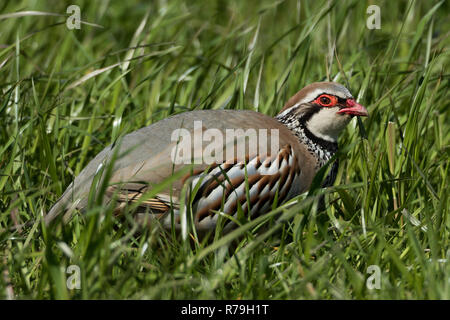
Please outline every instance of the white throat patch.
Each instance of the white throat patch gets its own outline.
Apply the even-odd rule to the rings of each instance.
[[[350,117],[343,115],[337,114],[338,108],[330,108],[324,107],[310,118],[306,124],[306,126],[310,132],[319,138],[331,142],[337,142],[339,133],[343,130],[350,120]]]

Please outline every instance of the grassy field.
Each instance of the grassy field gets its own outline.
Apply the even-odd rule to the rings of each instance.
[[[30,1],[1,1],[0,6],[0,299],[409,299],[450,299],[449,127],[449,1],[224,1]],[[87,216],[78,213],[68,224],[46,228],[42,219],[72,180],[97,153],[120,136],[173,114],[196,109],[251,109],[274,116],[288,98],[308,83],[329,79],[344,83],[369,111],[370,118],[352,122],[340,138],[340,168],[335,186],[296,197],[294,206],[282,206],[251,224],[212,242],[193,245],[153,230],[136,230],[136,226],[113,218],[110,207],[91,206]],[[81,8],[81,29],[70,30],[66,24],[66,8],[73,3]],[[368,29],[366,8],[373,3],[381,7],[381,29]],[[81,288],[69,289],[65,281],[72,275],[71,264],[81,271]],[[317,195],[325,194],[326,210],[317,210]],[[226,248],[232,240],[239,242],[235,253]],[[379,288],[369,287],[377,274],[379,270]],[[30,10],[48,13],[36,16]],[[261,225],[270,226],[257,233]]]

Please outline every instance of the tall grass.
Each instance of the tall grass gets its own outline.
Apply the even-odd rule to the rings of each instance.
[[[24,299],[160,298],[265,299],[450,299],[449,200],[448,182],[449,170],[449,3],[444,1],[179,1],[21,1],[5,1],[0,4],[0,208],[0,298]],[[292,206],[285,205],[226,236],[193,246],[154,229],[137,230],[133,223],[114,218],[111,208],[92,205],[86,215],[78,214],[66,224],[46,228],[42,218],[73,179],[97,153],[120,136],[173,114],[196,109],[251,109],[274,116],[287,99],[306,84],[325,79],[341,82],[369,109],[369,119],[354,120],[340,138],[340,167],[335,186],[296,197]],[[74,2],[80,7],[82,20],[96,25],[81,24],[80,31],[66,28],[66,8]],[[381,7],[381,30],[366,28],[367,6],[374,3]],[[81,271],[81,289],[66,288],[69,265],[77,265]],[[380,289],[369,289],[366,283],[373,265],[380,267]],[[326,208],[320,212],[314,199],[325,193]],[[60,15],[35,15],[29,11],[56,13]],[[255,232],[257,227],[271,222],[265,231]],[[230,242],[237,242],[235,251],[227,249]]]

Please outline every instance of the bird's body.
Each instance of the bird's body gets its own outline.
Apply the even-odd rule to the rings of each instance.
[[[159,219],[166,228],[173,226],[180,228],[180,203],[187,203],[181,197],[191,196],[194,221],[197,230],[206,231],[215,229],[219,211],[236,218],[240,206],[246,216],[254,217],[270,210],[275,199],[280,204],[308,189],[316,172],[328,161],[337,150],[337,135],[345,126],[353,115],[367,115],[367,111],[354,101],[347,89],[339,84],[323,82],[313,84],[303,89],[288,102],[276,118],[252,111],[238,110],[205,110],[182,113],[160,121],[124,136],[117,145],[107,147],[94,158],[75,179],[46,217],[47,224],[58,214],[68,209],[85,209],[94,177],[100,168],[116,155],[108,187],[104,196],[106,203],[113,198],[117,201],[119,212],[125,205],[141,200],[137,211]],[[150,199],[140,197],[179,172],[180,175]],[[230,219],[225,228],[232,228],[233,224]],[[249,136],[255,137],[256,141],[249,141]],[[187,186],[188,193],[183,192],[183,186]],[[333,183],[331,176],[326,183]]]

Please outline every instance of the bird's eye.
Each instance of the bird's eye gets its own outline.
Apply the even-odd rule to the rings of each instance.
[[[335,96],[323,94],[324,95],[320,95],[316,100],[316,104],[317,103],[322,106],[328,107],[332,107],[333,106],[337,103],[337,99]]]
[[[325,105],[327,105],[331,103],[331,101],[328,97],[324,96],[320,98],[320,102]]]

